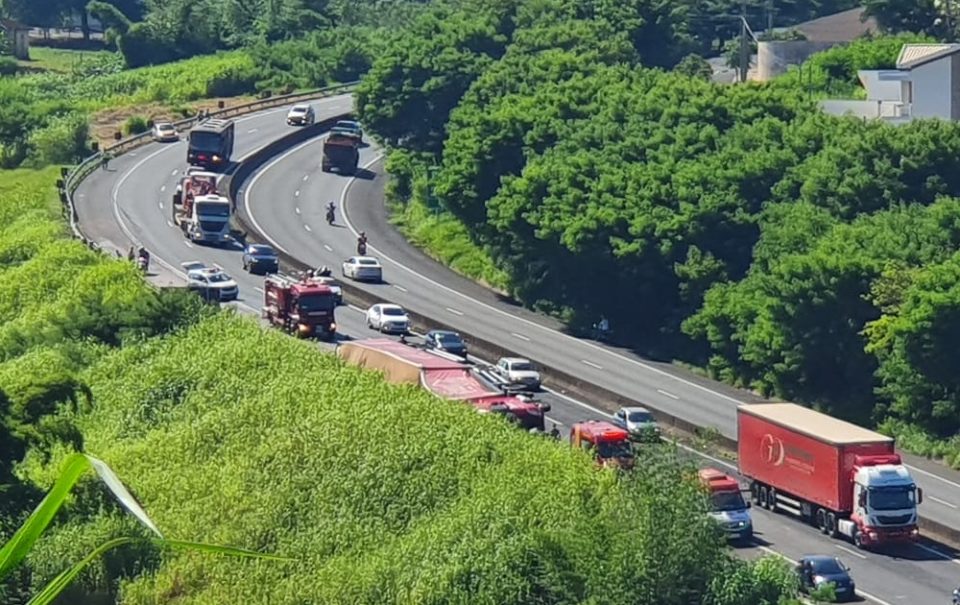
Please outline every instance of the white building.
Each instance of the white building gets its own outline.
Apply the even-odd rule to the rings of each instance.
[[[820,102],[824,112],[836,115],[851,115],[864,118],[878,118],[895,123],[902,123],[915,118],[938,118],[946,120],[960,120],[960,44],[907,44],[902,48],[894,70],[862,70],[857,73],[866,91],[867,100],[829,100]]]

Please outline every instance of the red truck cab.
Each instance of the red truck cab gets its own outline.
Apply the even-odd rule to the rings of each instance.
[[[336,299],[333,291],[327,286],[308,281],[298,281],[282,276],[270,276],[265,279],[264,292],[264,303],[262,316],[273,324],[290,333],[303,337],[316,335],[332,340],[336,333],[335,313]]]
[[[635,458],[630,439],[630,435],[626,430],[605,421],[587,421],[574,424],[569,435],[572,447],[582,448],[593,453],[599,466],[620,468],[626,470],[630,469],[634,466]]]

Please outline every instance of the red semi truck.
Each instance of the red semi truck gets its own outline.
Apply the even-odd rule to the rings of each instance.
[[[763,508],[791,512],[809,522],[831,537],[847,536],[860,548],[912,541],[919,539],[917,506],[922,500],[922,493],[894,449],[894,439],[792,403],[740,405],[737,412],[739,470],[749,481],[753,501]]]

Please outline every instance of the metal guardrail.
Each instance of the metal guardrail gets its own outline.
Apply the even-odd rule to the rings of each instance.
[[[72,168],[66,167],[61,168],[61,178],[57,182],[59,194],[65,217],[69,222],[73,236],[96,250],[96,244],[85,237],[80,229],[73,195],[80,183],[100,166],[104,157],[115,157],[152,141],[152,136],[150,131],[131,136],[89,156]],[[284,95],[268,97],[247,103],[184,119],[173,123],[178,132],[187,130],[202,120],[210,118],[229,118],[303,101],[327,97],[351,91],[358,85],[358,81]]]

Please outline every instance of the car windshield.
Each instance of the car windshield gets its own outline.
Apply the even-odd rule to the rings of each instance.
[[[228,204],[197,202],[197,213],[205,216],[226,217],[230,217],[230,209]]]
[[[201,151],[216,152],[220,150],[222,145],[222,136],[212,132],[198,131],[190,133],[190,147],[196,150]]]
[[[448,344],[461,344],[461,339],[458,335],[449,333],[442,333],[438,335],[438,340],[443,343]]]
[[[527,362],[515,362],[510,365],[511,370],[516,371],[534,371],[535,369],[531,363]]]
[[[814,573],[818,574],[833,575],[844,574],[845,570],[841,566],[838,559],[832,558],[824,558],[822,559],[812,559],[811,562]]]
[[[299,306],[300,310],[305,312],[322,311],[332,311],[335,305],[335,302],[332,296],[324,294],[310,294],[299,297]]]
[[[167,132],[172,131],[174,130],[173,126],[168,124],[161,124],[157,126],[158,130]]]
[[[307,108],[305,107],[294,107],[291,111],[291,113],[305,113],[307,112]]]
[[[597,448],[599,456],[603,458],[621,458],[632,457],[633,453],[628,442],[620,441],[615,442],[601,442]]]
[[[745,502],[740,492],[717,492],[710,495],[711,509],[716,512],[742,510],[746,508]]]
[[[641,423],[650,423],[654,421],[652,416],[649,412],[633,411],[628,414],[627,418],[630,422]]]
[[[870,507],[876,510],[892,510],[913,508],[915,505],[915,491],[913,487],[897,486],[895,487],[870,487],[868,493],[868,503]]]
[[[382,310],[383,315],[396,316],[403,316],[404,314],[403,309],[396,307],[383,307]]]
[[[208,275],[209,282],[213,283],[226,282],[231,280],[226,274],[222,273],[212,273]]]

